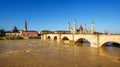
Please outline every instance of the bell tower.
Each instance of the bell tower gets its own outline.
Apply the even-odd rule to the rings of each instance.
[[[74,22],[74,31],[73,29],[75,35],[76,32],[77,34],[77,28],[76,19]]]
[[[25,19],[24,27],[24,31],[27,31],[27,23]]]
[[[92,22],[91,29],[91,33],[94,34],[94,22]]]
[[[70,20],[68,23],[68,31],[70,31]]]
[[[87,32],[86,24],[84,24],[84,34],[88,33]]]

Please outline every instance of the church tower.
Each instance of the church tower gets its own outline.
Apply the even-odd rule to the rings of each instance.
[[[74,28],[73,33],[77,33],[77,28],[76,19],[74,22]]]
[[[68,31],[70,31],[70,20],[68,23]]]
[[[84,33],[87,33],[86,23],[85,25],[84,23]]]
[[[82,34],[83,32],[83,28],[81,23],[79,30],[79,33]]]
[[[24,27],[24,31],[27,31],[27,23],[25,19]]]
[[[94,31],[94,22],[92,22],[91,28],[91,32],[93,35]]]

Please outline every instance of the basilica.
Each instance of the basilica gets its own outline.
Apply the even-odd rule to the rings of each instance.
[[[88,30],[85,23],[83,27],[82,24],[78,27],[80,28],[77,28],[77,24],[75,19],[74,24],[73,26],[75,27],[71,28],[70,23],[71,22],[68,22],[67,29],[68,30],[55,30],[57,31],[44,30],[41,31],[41,34],[52,34],[50,33],[55,34],[93,34],[98,33],[94,31],[94,22],[92,22],[90,30],[89,28]]]
[[[77,28],[77,24],[75,19],[74,23],[74,25],[73,30],[70,26],[70,22],[68,22],[68,30],[70,33],[77,34],[94,34],[95,33],[94,30],[94,22],[92,22],[91,27],[91,29],[87,29],[86,25],[85,23],[83,27],[82,25],[82,23],[78,29]]]

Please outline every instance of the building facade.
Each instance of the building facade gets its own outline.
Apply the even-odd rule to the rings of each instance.
[[[38,32],[36,31],[22,31],[22,36],[38,36]]]

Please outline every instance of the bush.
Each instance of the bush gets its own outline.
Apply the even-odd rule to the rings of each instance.
[[[19,40],[24,38],[20,36],[19,36],[7,36],[6,39],[9,40]]]
[[[23,37],[19,36],[18,36],[14,39],[23,39]]]
[[[29,36],[28,39],[41,39],[41,37],[39,36]]]

